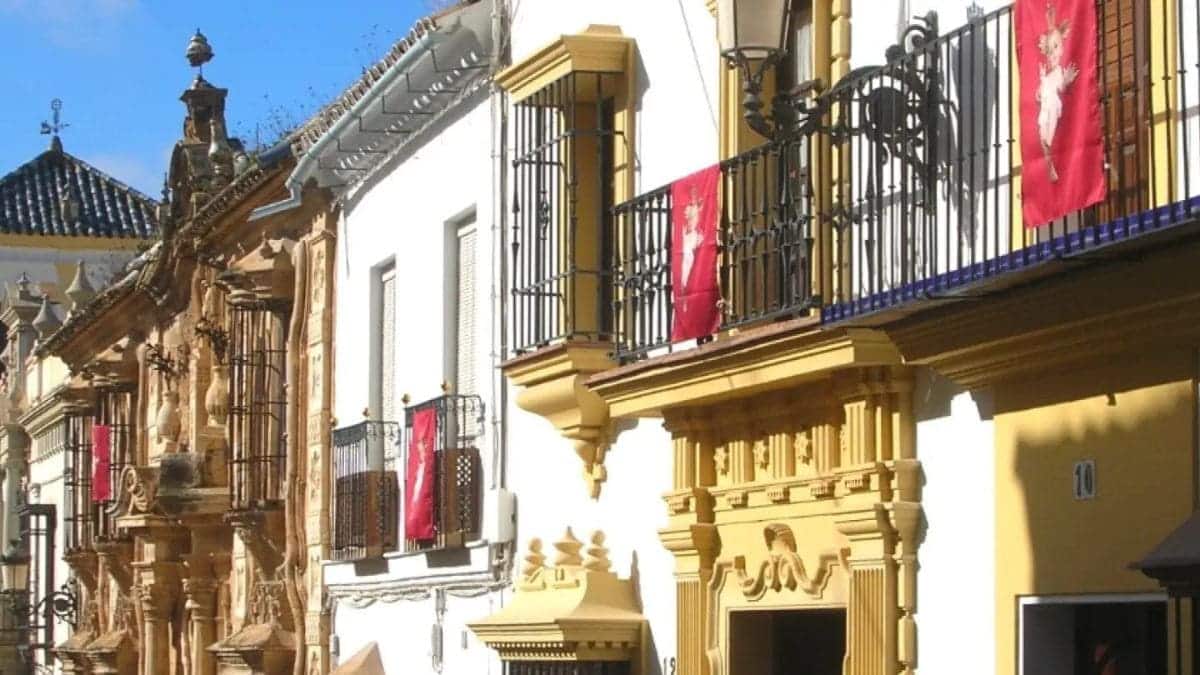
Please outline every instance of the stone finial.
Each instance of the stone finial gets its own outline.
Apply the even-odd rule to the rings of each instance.
[[[61,327],[62,323],[52,308],[50,299],[48,294],[44,294],[42,298],[41,308],[32,323],[38,333],[40,338],[46,339]]]
[[[541,539],[534,538],[529,541],[528,551],[524,557],[525,564],[522,569],[522,576],[528,578],[533,576],[544,568],[546,557],[542,552],[543,545]]]
[[[553,544],[558,553],[555,558],[555,566],[581,566],[583,561],[579,553],[584,544],[574,536],[572,529],[569,526],[561,539]]]
[[[83,306],[95,296],[95,289],[91,284],[86,272],[84,259],[77,262],[76,273],[70,285],[65,292],[66,296],[71,300],[72,304],[70,310],[71,315],[78,312]]]
[[[611,566],[611,562],[608,556],[609,550],[603,546],[605,539],[605,534],[599,530],[595,530],[591,536],[590,543],[585,551],[586,558],[583,563],[583,567],[589,571],[598,572],[608,572]]]
[[[32,282],[27,273],[22,271],[16,282],[16,286],[18,291],[18,300],[29,300],[32,296],[31,292]]]

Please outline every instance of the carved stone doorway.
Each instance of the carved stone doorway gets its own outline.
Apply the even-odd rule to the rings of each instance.
[[[799,610],[733,611],[730,618],[730,675],[841,675],[846,647],[846,610],[839,608],[824,608]]]

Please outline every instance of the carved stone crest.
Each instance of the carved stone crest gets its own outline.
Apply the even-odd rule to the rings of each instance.
[[[788,526],[778,523],[771,523],[764,528],[764,538],[768,551],[767,559],[760,562],[756,571],[748,571],[744,555],[734,559],[734,566],[742,592],[749,599],[760,599],[768,590],[779,592],[785,589],[792,591],[799,590],[813,597],[819,597],[823,591],[834,565],[843,562],[844,552],[828,552],[820,555],[816,569],[810,573],[797,551],[794,534]]]

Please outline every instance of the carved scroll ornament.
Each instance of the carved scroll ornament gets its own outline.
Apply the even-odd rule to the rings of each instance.
[[[821,595],[836,563],[845,565],[846,551],[826,552],[820,555],[816,569],[810,574],[796,550],[797,546],[791,529],[784,524],[774,523],[764,527],[764,537],[768,550],[768,557],[759,563],[757,570],[753,573],[748,572],[745,557],[739,556],[733,560],[733,568],[737,575],[740,588],[745,597],[752,600],[760,599],[768,590],[779,592],[785,589],[792,591],[799,590],[815,598]]]

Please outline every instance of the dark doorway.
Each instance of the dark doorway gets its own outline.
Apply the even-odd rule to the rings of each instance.
[[[1117,602],[1077,603],[1025,604],[1022,615],[1023,649],[1023,675],[1158,675],[1166,672],[1166,602]]]
[[[731,614],[729,669],[732,675],[841,675],[845,650],[846,614],[845,609],[815,609],[809,610],[765,611],[738,611]]]

